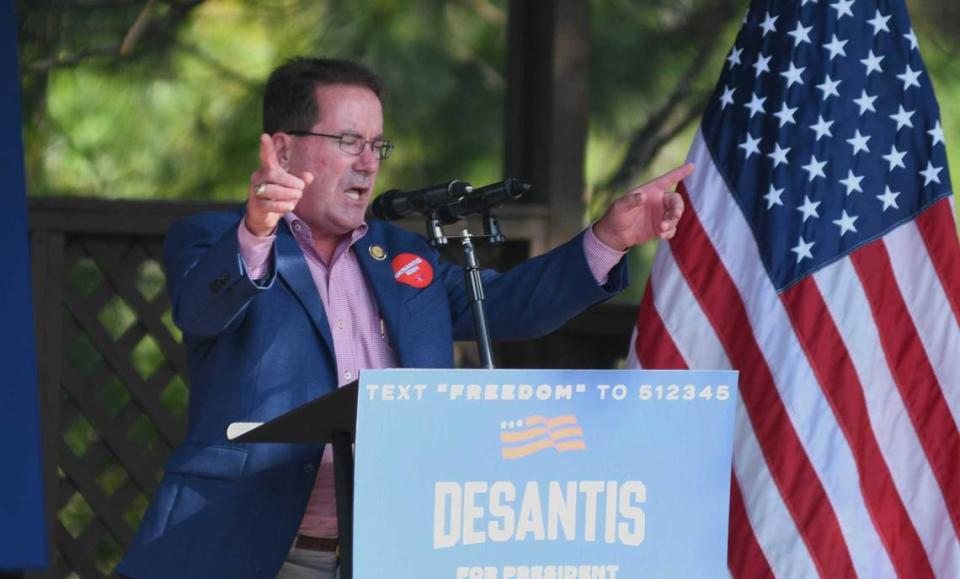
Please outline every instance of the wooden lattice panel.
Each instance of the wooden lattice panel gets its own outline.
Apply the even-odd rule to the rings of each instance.
[[[185,432],[187,395],[185,357],[180,341],[180,335],[170,319],[170,306],[160,266],[161,239],[135,236],[76,236],[65,237],[63,260],[66,276],[63,294],[63,366],[60,378],[58,465],[58,491],[54,535],[56,546],[55,565],[50,576],[91,578],[111,576],[129,542],[160,479],[164,461]]]

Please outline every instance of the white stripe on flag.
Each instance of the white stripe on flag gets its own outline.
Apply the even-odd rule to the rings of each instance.
[[[686,282],[680,274],[669,246],[665,244],[661,251],[657,253],[657,260],[665,271],[652,274],[651,281],[654,292],[654,305],[665,327],[676,343],[680,353],[690,368],[711,369],[729,369],[731,365],[716,334]]]
[[[833,506],[857,574],[864,577],[896,576],[889,557],[875,555],[886,552],[859,491],[857,468],[846,440],[794,333],[785,330],[793,328],[778,295],[762,267],[758,248],[745,219],[713,162],[699,130],[692,145],[689,158],[699,169],[685,181],[691,200],[709,238],[729,272],[744,303],[754,335],[764,354],[792,423]]]
[[[707,319],[703,317],[698,301],[680,272],[668,243],[664,243],[656,255],[651,274],[651,281],[654,292],[654,305],[681,355],[690,367],[694,367],[692,362],[696,356],[697,362],[695,367],[705,369],[732,368],[715,332]],[[686,311],[698,316],[698,323],[691,323],[688,319],[675,314]]]
[[[644,368],[637,357],[636,348],[632,345],[636,344],[637,334],[637,329],[635,325],[629,342],[631,346],[628,349],[628,353],[624,363],[624,368],[630,369],[633,368]]]
[[[899,227],[884,238],[896,280],[918,332],[921,341],[940,385],[955,385],[941,389],[956,425],[960,424],[960,387],[956,387],[960,382],[960,330],[928,253],[916,250],[925,246],[916,226],[912,221]]]
[[[779,491],[772,477],[752,427],[749,422],[742,400],[738,399],[737,430],[735,437],[733,468],[735,475],[742,492],[747,514],[757,540],[775,576],[782,579],[805,579],[819,575],[805,543],[790,514],[780,497]]]
[[[960,560],[960,547],[951,533],[943,533],[952,527],[942,493],[915,431],[910,423],[907,411],[886,361],[865,293],[849,260],[842,259],[814,274],[814,278],[846,347],[863,389],[872,428],[900,495],[931,562],[941,562],[934,568],[954,570]]]
[[[734,472],[744,498],[745,507],[759,544],[777,577],[792,578],[816,577],[817,572],[806,546],[790,514],[780,497],[779,491],[768,468],[742,401],[738,395],[734,449]],[[682,275],[667,244],[663,244],[658,250],[651,276],[655,307],[664,325],[677,344],[679,351],[691,368],[708,369],[722,369],[732,367],[720,341]]]

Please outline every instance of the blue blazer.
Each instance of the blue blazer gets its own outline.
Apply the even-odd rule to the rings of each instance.
[[[247,276],[239,254],[237,229],[244,213],[237,211],[199,214],[175,223],[165,239],[165,267],[175,323],[181,328],[187,350],[190,376],[189,430],[185,440],[172,454],[159,488],[118,571],[133,578],[273,578],[279,570],[298,530],[323,452],[323,444],[245,444],[228,442],[224,433],[231,422],[265,422],[330,391],[338,384],[330,327],[303,254],[285,222],[281,220],[273,250],[273,269],[265,282],[255,283]],[[461,268],[440,262],[422,237],[375,220],[353,249],[378,305],[401,368],[452,368],[454,340],[473,339],[473,325]],[[487,314],[492,340],[529,339],[547,334],[590,305],[608,298],[627,285],[627,275],[622,263],[611,272],[607,285],[599,287],[590,273],[580,236],[503,274],[485,270],[483,276]],[[421,290],[395,281],[390,258],[408,252],[429,260],[435,273],[432,283]],[[387,250],[387,260],[375,260],[368,249],[375,244]]]

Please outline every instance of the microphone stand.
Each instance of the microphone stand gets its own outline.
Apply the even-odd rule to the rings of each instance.
[[[474,236],[464,227],[460,236],[451,238],[461,240],[465,258],[464,272],[466,291],[473,318],[477,344],[481,360],[481,364],[484,369],[495,369],[488,326],[484,308],[485,298],[479,264],[473,242],[473,238],[486,238],[491,245],[502,243],[504,239],[495,216],[489,210],[483,213],[484,235]],[[446,245],[450,238],[444,235],[437,214],[429,215],[427,221],[428,243],[435,248]]]

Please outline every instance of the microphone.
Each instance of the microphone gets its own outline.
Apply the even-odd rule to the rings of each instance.
[[[531,188],[530,184],[524,183],[514,178],[509,178],[504,181],[488,185],[471,191],[461,198],[448,203],[440,207],[438,211],[438,216],[443,225],[455,223],[465,216],[477,213],[485,213],[490,209],[507,201],[518,199]]]
[[[395,189],[384,192],[373,201],[371,209],[374,216],[384,220],[398,220],[414,212],[428,214],[461,198],[473,190],[469,183],[457,180],[447,182],[412,191],[403,191]]]

